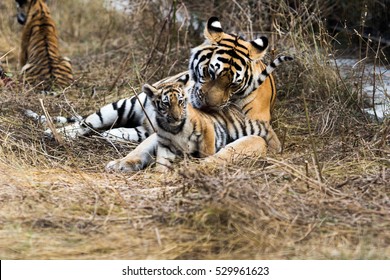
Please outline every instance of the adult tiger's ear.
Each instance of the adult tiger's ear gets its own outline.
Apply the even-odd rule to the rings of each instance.
[[[249,49],[249,57],[253,60],[255,61],[260,59],[263,58],[266,53],[268,46],[268,38],[264,36],[261,37],[249,43],[251,43],[251,47]]]
[[[150,99],[154,100],[156,95],[157,95],[158,90],[154,87],[148,84],[144,84],[142,89],[145,93]]]
[[[211,42],[209,43],[218,43],[222,38],[223,34],[223,30],[220,22],[218,18],[216,17],[212,17],[208,20],[207,25],[204,31],[204,35],[207,40]]]

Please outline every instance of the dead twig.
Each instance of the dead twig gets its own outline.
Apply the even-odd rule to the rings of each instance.
[[[40,104],[47,121],[46,123],[47,125],[50,129],[52,131],[53,137],[57,143],[61,144],[61,146],[64,142],[64,141],[61,135],[57,132],[56,128],[53,123],[52,119],[45,107],[42,99],[39,99]]]
[[[304,104],[306,118],[310,141],[313,153],[315,164],[317,168],[318,175],[320,182],[323,182],[323,180],[321,172],[321,168],[318,157],[317,152],[316,146],[313,138],[311,129],[310,120],[307,103],[306,100],[304,93],[305,92],[302,92]]]
[[[134,93],[135,97],[136,95],[137,100],[139,103],[144,113],[154,132],[158,132],[157,131],[154,126],[153,123],[149,117],[142,103],[139,98],[137,91],[131,86],[130,87]]]

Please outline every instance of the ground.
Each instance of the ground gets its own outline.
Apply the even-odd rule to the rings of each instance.
[[[28,108],[42,113],[43,107],[51,114],[70,115],[74,112],[88,114],[107,103],[132,94],[131,85],[138,90],[144,81],[153,81],[176,70],[185,70],[187,51],[184,43],[169,53],[172,58],[179,52],[184,58],[183,63],[175,62],[176,67],[158,67],[167,57],[152,63],[147,58],[158,55],[158,50],[139,48],[141,42],[132,40],[129,19],[110,12],[98,20],[107,20],[107,26],[121,30],[107,35],[104,28],[94,26],[94,17],[72,15],[77,21],[65,29],[66,18],[59,22],[63,53],[71,57],[77,82],[58,96],[42,96],[17,82],[18,27],[10,18],[1,22],[4,34],[16,40],[1,44],[0,57],[10,49],[16,49],[2,60],[14,75],[15,86],[0,88],[0,259],[390,259],[389,123],[377,123],[365,115],[363,110],[357,106],[348,83],[341,80],[336,70],[318,60],[296,54],[296,63],[277,73],[278,97],[273,115],[273,125],[283,144],[283,152],[259,159],[249,158],[242,162],[224,166],[206,165],[191,159],[185,159],[176,165],[174,171],[168,174],[159,174],[151,168],[135,173],[106,173],[103,168],[108,161],[123,156],[134,148],[134,144],[110,143],[96,135],[71,141],[64,139],[60,142],[43,137],[44,127],[25,117],[22,110]],[[65,15],[71,5],[60,9]],[[61,4],[54,1],[54,8]]]

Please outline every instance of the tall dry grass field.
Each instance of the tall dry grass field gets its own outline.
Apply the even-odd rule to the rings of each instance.
[[[62,54],[71,58],[77,82],[57,96],[43,96],[18,83],[18,56],[21,28],[16,22],[14,0],[0,2],[0,57],[10,51],[1,61],[15,81],[11,88],[0,88],[0,259],[356,259],[390,259],[390,201],[389,122],[378,123],[364,114],[360,105],[358,83],[341,79],[337,69],[329,64],[330,54],[336,55],[332,44],[338,39],[328,34],[322,22],[331,8],[318,1],[293,7],[286,1],[262,1],[254,7],[240,1],[222,1],[224,9],[213,2],[150,1],[144,0],[134,1],[129,15],[105,9],[101,1],[75,0],[48,2],[59,31]],[[89,114],[105,104],[133,94],[131,86],[139,90],[144,82],[151,82],[186,69],[190,50],[202,41],[202,25],[211,14],[218,16],[228,31],[237,32],[249,38],[264,34],[271,38],[271,46],[267,61],[279,53],[294,55],[295,61],[278,69],[276,75],[278,86],[278,98],[273,116],[273,124],[283,144],[283,153],[270,155],[265,159],[248,158],[244,163],[219,166],[207,166],[188,159],[177,165],[174,172],[162,175],[149,168],[141,172],[126,174],[109,174],[104,171],[106,162],[125,155],[135,146],[131,144],[110,143],[95,135],[72,141],[54,141],[43,136],[44,127],[26,118],[22,112],[27,108],[42,113],[44,108],[51,115]],[[373,57],[376,51],[370,47],[366,55]]]

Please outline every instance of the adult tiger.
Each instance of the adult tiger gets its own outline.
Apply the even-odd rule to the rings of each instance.
[[[23,75],[25,82],[45,91],[50,90],[57,87],[62,88],[69,86],[73,80],[72,68],[69,60],[61,56],[59,51],[57,31],[49,10],[44,0],[15,0],[17,7],[17,16],[18,22],[24,26],[22,33],[20,56],[21,74]]]
[[[267,66],[261,62],[268,46],[268,41],[266,37],[262,37],[256,40],[249,42],[239,36],[225,33],[217,17],[211,17],[208,22],[204,32],[205,42],[192,50],[189,69],[192,83],[188,92],[190,103],[196,108],[206,111],[220,110],[232,103],[250,120],[257,121],[269,122],[276,95],[275,84],[272,76],[265,77],[263,71],[272,72],[278,64],[277,60]],[[255,135],[247,135],[236,140],[219,150],[215,155],[207,159],[213,160],[231,161],[241,156],[263,156],[266,152],[268,146],[262,137]],[[147,162],[151,160],[157,146],[157,138],[155,134],[149,137],[124,158],[112,161],[107,164],[106,169],[111,170],[127,171],[134,169],[134,161]],[[272,148],[276,151],[280,150],[280,145]]]
[[[187,92],[183,89],[189,80],[189,73],[181,77],[178,82],[164,83],[156,87],[147,84],[143,86],[143,91],[148,97],[153,105],[156,114],[155,118],[157,126],[157,140],[156,161],[158,171],[166,171],[176,156],[186,154],[201,158],[205,157],[212,156],[223,147],[230,143],[246,136],[251,135],[262,137],[266,142],[269,147],[280,147],[280,143],[269,122],[249,119],[239,110],[235,104],[223,107],[221,110],[204,112],[199,109],[193,107],[187,100]],[[259,85],[267,78],[278,64],[292,59],[291,57],[282,56],[273,61],[274,67],[266,68],[258,80]],[[145,162],[136,158],[127,162],[130,170],[138,170],[144,168],[149,162],[147,157],[144,157]]]

